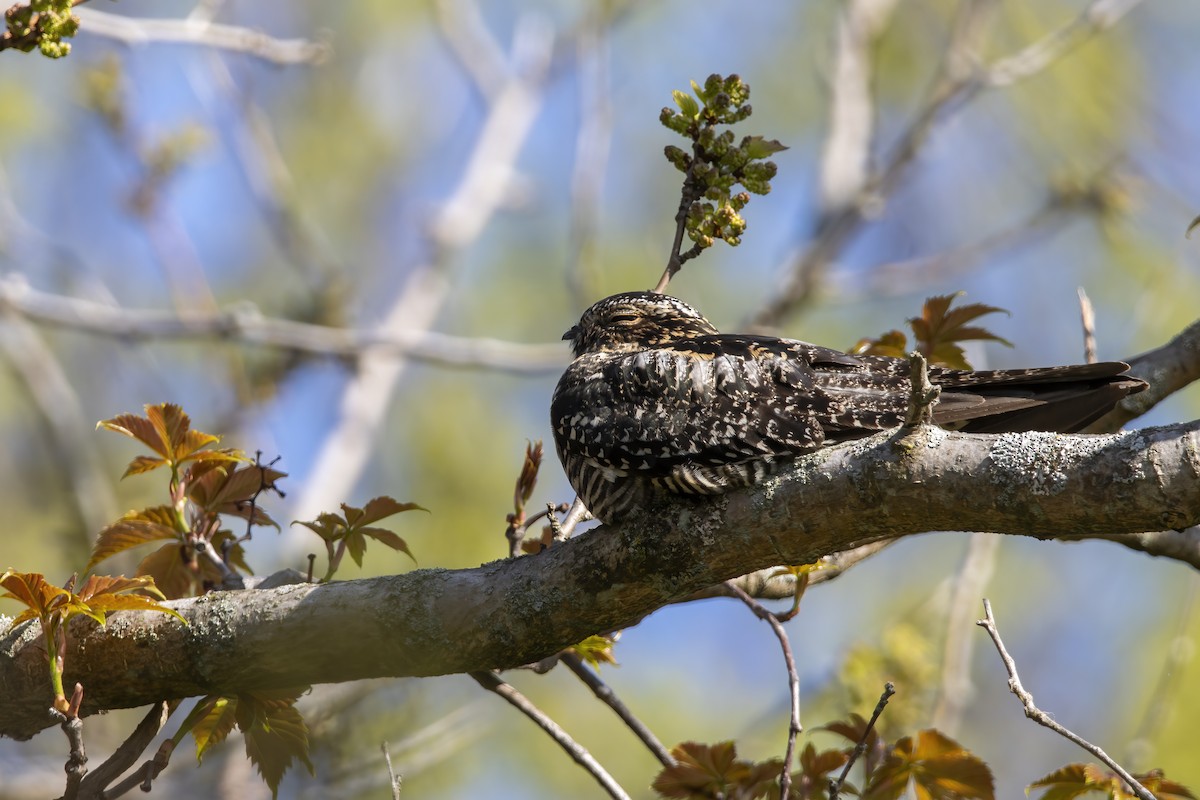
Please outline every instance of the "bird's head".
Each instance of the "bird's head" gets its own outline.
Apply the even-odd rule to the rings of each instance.
[[[575,357],[594,352],[630,352],[654,347],[671,341],[718,333],[717,329],[695,309],[680,300],[663,294],[651,292],[628,292],[601,299],[584,312],[579,322],[563,335],[563,339],[571,342]]]

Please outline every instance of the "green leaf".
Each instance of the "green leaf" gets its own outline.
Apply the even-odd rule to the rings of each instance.
[[[682,113],[690,118],[695,119],[700,114],[700,106],[693,96],[685,92],[678,90],[674,90],[672,94],[676,104]]]
[[[755,160],[766,158],[774,154],[788,149],[789,148],[773,138],[769,140],[761,136],[748,136],[743,138],[741,145],[750,159]]]
[[[198,763],[202,762],[204,755],[214,746],[225,740],[236,724],[235,714],[237,706],[236,698],[213,695],[209,695],[201,700],[181,725],[180,733],[190,729],[196,745],[196,755]]]
[[[609,635],[596,635],[590,636],[581,642],[568,649],[573,652],[596,669],[601,663],[605,663],[617,666],[618,664],[613,654],[613,649],[619,638],[619,632]]]
[[[236,712],[239,727],[244,734],[247,755],[255,765],[272,792],[272,797],[277,797],[278,787],[283,776],[295,760],[300,760],[312,775],[316,773],[308,754],[308,728],[294,705],[300,694],[307,691],[306,687],[300,690],[263,691],[239,694]]]

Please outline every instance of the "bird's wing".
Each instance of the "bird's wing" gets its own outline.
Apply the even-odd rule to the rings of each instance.
[[[605,353],[583,356],[573,363],[561,380],[550,409],[560,449],[607,469],[636,472],[647,477],[666,476],[681,464],[717,466],[813,451],[829,439],[847,438],[900,424],[907,404],[908,387],[905,361],[883,370],[858,357],[801,342],[777,338],[721,334],[680,340],[661,347],[624,354]]]

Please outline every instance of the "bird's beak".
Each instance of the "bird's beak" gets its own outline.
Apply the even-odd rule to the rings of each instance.
[[[565,341],[574,341],[577,336],[579,332],[579,326],[577,325],[571,327],[568,331],[563,334],[561,338]]]

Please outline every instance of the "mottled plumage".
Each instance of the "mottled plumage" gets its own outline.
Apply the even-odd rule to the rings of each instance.
[[[909,364],[906,360],[876,356],[856,356],[800,341],[766,336],[722,334],[694,309],[675,298],[646,291],[609,296],[593,305],[563,338],[572,341],[575,358],[558,382],[550,409],[557,450],[571,484],[596,518],[611,523],[647,501],[652,493],[715,494],[756,483],[799,454],[902,424],[909,401]],[[1075,432],[1101,416],[1123,397],[1146,387],[1142,381],[1124,375],[1126,364],[1111,362],[1085,365],[996,371],[967,371],[930,367],[929,378],[942,392],[932,411],[934,423],[971,432],[1046,431]]]

